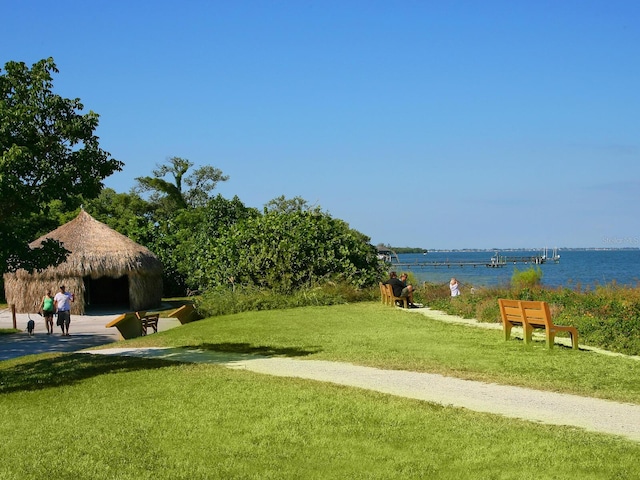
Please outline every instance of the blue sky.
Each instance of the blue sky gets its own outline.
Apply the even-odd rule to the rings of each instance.
[[[640,247],[640,1],[284,1],[14,1],[2,0],[3,20],[0,65],[12,60],[30,63],[52,56],[61,72],[53,78],[57,94],[82,100],[86,109],[99,113],[101,146],[126,165],[122,171],[105,180],[106,185],[122,193],[173,155],[219,168],[231,178],[216,190],[227,198],[237,195],[246,205],[260,208],[275,196],[300,196],[371,237],[373,243],[440,249],[454,248]]]

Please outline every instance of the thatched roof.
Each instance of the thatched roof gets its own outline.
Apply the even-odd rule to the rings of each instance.
[[[116,277],[132,271],[142,271],[153,274],[162,274],[162,264],[151,251],[112,229],[106,225],[96,220],[82,209],[76,218],[30,243],[31,248],[38,248],[44,240],[48,238],[60,241],[66,249],[71,252],[64,263],[56,267],[51,267],[41,273],[46,276],[47,270],[55,270],[57,275],[88,276],[95,278],[104,276]]]
[[[160,304],[162,293],[162,265],[158,258],[149,250],[98,221],[82,210],[75,219],[30,243],[30,248],[38,248],[46,238],[58,240],[71,252],[62,264],[37,272],[28,272],[22,269],[4,274],[5,294],[8,303],[15,306],[18,312],[35,312],[44,292],[49,289],[56,291],[59,285],[66,285],[68,291],[75,294],[76,300],[72,305],[71,312],[75,314],[83,314],[85,310],[85,299],[90,302],[93,294],[87,290],[87,278],[97,281],[106,277],[116,279],[127,276],[129,307],[140,311]]]

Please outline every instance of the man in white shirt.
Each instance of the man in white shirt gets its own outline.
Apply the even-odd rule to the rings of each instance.
[[[57,312],[58,317],[57,320],[57,325],[61,327],[62,331],[62,336],[69,336],[70,314],[70,303],[74,301],[74,296],[72,293],[66,292],[64,284],[62,285],[59,292],[54,296],[54,307]]]

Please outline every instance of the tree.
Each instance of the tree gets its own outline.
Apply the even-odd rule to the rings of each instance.
[[[297,196],[291,199],[287,199],[284,195],[282,195],[267,202],[264,207],[265,212],[290,213],[294,212],[309,211],[313,209],[306,200],[299,196]],[[320,210],[316,207],[314,207],[316,211]]]
[[[200,289],[227,284],[232,277],[235,283],[269,288],[286,293],[298,288],[329,280],[343,281],[359,287],[374,284],[382,273],[377,258],[375,247],[369,244],[369,238],[353,229],[345,222],[318,211],[295,211],[283,213],[274,211],[241,219],[213,237],[208,237],[200,243],[200,247],[194,254],[194,261],[198,267]]]
[[[204,222],[207,204],[213,200],[210,193],[219,182],[228,180],[228,176],[223,175],[221,170],[210,166],[200,167],[187,174],[193,165],[189,160],[178,157],[172,157],[164,164],[153,170],[153,176],[140,177],[136,178],[138,184],[137,191],[151,191],[148,202],[153,212],[153,229],[148,242],[142,243],[157,255],[163,263],[163,281],[166,295],[183,295],[189,282],[190,270],[184,266],[193,264],[188,252],[193,250],[194,234],[198,226]],[[173,180],[165,180],[166,176],[171,176]]]
[[[181,229],[179,233],[179,243],[175,249],[180,261],[177,267],[185,278],[188,286],[194,289],[198,289],[209,283],[210,275],[207,269],[209,254],[212,250],[210,246],[216,243],[218,238],[227,236],[229,231],[239,222],[259,216],[259,210],[245,206],[237,196],[230,200],[218,195],[210,200],[205,207],[194,209],[190,216],[191,220],[187,222],[184,214],[180,215],[180,221]]]
[[[161,165],[152,172],[154,177],[136,177],[140,190],[152,192],[150,202],[164,204],[167,211],[173,211],[190,207],[204,206],[210,198],[209,194],[219,182],[228,180],[228,176],[223,175],[221,170],[210,166],[204,166],[194,170],[192,174],[186,176],[187,172],[194,164],[188,160],[177,157],[171,157],[167,164]],[[173,183],[162,178],[170,174],[173,178]],[[184,189],[183,184],[188,188]]]
[[[94,133],[98,125],[99,115],[92,111],[82,114],[84,107],[80,100],[64,98],[53,92],[53,73],[58,73],[54,60],[50,58],[38,61],[29,68],[22,62],[8,62],[0,73],[0,268],[4,271],[7,259],[11,256],[13,269],[22,265],[37,268],[47,267],[47,263],[58,261],[60,256],[30,251],[27,245],[38,229],[29,219],[34,215],[46,215],[51,201],[58,200],[69,209],[76,207],[80,197],[92,198],[98,195],[103,186],[102,181],[116,171],[122,170],[122,163],[100,148],[98,138]],[[49,244],[44,250],[55,249],[55,245]]]
[[[136,242],[145,246],[154,239],[150,234],[155,223],[154,209],[152,205],[143,199],[134,191],[127,193],[116,193],[113,189],[104,188],[98,197],[85,201],[85,209],[96,219],[102,222]]]

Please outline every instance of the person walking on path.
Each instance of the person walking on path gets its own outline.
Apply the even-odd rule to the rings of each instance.
[[[51,289],[47,289],[46,293],[41,302],[40,308],[44,317],[48,335],[53,334],[53,316],[55,311],[54,306],[54,298]]]
[[[62,336],[69,336],[70,314],[70,305],[74,300],[74,296],[72,293],[66,292],[64,284],[62,285],[59,292],[54,296],[54,307],[58,314],[57,325],[61,327],[62,331]]]

